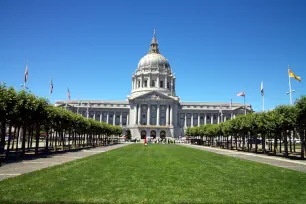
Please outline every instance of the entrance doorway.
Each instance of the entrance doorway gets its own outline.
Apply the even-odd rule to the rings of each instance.
[[[145,139],[146,137],[146,132],[147,131],[143,130],[141,132],[141,139]]]
[[[150,138],[156,139],[156,131],[154,130],[152,130],[150,136],[152,137]]]
[[[166,137],[166,133],[163,129],[161,132],[160,130],[160,137],[163,141]]]

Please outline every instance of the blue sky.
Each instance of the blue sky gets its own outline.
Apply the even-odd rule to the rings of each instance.
[[[306,1],[288,0],[289,1],[275,0],[255,1],[251,0],[213,1],[192,0],[184,1],[128,1],[124,0],[100,1],[42,1],[34,0],[9,1],[1,0],[0,5],[0,81],[19,89],[23,82],[26,60],[29,59],[29,78],[28,85],[31,91],[40,96],[48,97],[51,75],[53,76],[54,92],[51,96],[51,101],[67,99],[67,85],[70,90],[72,99],[83,99],[124,100],[131,90],[131,75],[136,70],[138,62],[147,52],[155,28],[161,53],[168,59],[177,79],[176,90],[182,101],[229,102],[231,97],[236,102],[243,102],[243,98],[235,96],[238,92],[246,90],[246,102],[252,104],[255,111],[261,110],[260,82],[264,80],[265,96],[265,109],[271,109],[278,104],[289,104],[287,67],[289,63],[295,74],[306,79]],[[291,80],[294,91],[293,100],[306,94],[305,83]]]

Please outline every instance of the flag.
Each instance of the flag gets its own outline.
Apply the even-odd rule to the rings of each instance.
[[[243,96],[244,98],[245,94],[245,91],[241,92],[240,92],[236,95],[239,96]]]
[[[50,95],[53,91],[53,87],[52,76],[51,76],[50,89]]]
[[[28,79],[28,62],[27,60],[26,67],[24,78],[24,82],[26,83]]]
[[[67,92],[68,100],[72,100],[71,99],[69,88],[67,88]]]
[[[289,77],[294,78],[299,81],[301,82],[301,78],[300,77],[295,75],[289,68],[288,71]]]
[[[260,92],[261,90],[261,95],[264,96],[264,91],[263,80],[261,83],[261,87]]]

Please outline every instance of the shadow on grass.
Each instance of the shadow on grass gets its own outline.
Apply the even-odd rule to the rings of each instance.
[[[1,201],[0,199],[0,204],[86,204],[84,203],[89,204],[101,204],[99,203],[103,204],[114,203],[112,202],[105,201],[97,202],[89,202],[83,201],[85,202],[81,201],[60,201],[46,202],[48,201],[44,202],[42,202],[36,201],[38,202],[30,201]]]
[[[253,149],[249,151],[248,152],[246,148],[245,150],[239,149],[232,149],[222,148],[214,146],[203,146],[206,147],[210,147],[216,149],[227,150],[236,151],[240,152],[251,153],[259,155],[271,156],[272,157],[285,158],[292,160],[306,160],[306,158],[304,159],[302,159],[299,152],[295,152],[289,153],[289,154],[286,158],[285,154],[286,153],[281,153],[277,152],[275,155],[274,152],[268,151],[265,152],[267,153],[259,152],[255,153],[255,150]],[[199,145],[193,144],[191,145],[198,146],[202,146],[204,145]]]
[[[8,158],[3,157],[1,158],[0,159],[0,167],[6,164],[14,163],[30,160],[34,160],[40,158],[49,158],[54,155],[63,155],[69,152],[79,152],[83,150],[87,150],[92,149],[99,147],[104,147],[116,145],[118,144],[111,144],[107,145],[99,146],[83,147],[75,149],[68,149],[56,151],[49,151],[47,152],[42,149],[40,150],[39,154],[35,155],[34,152],[36,151],[32,151],[26,152],[23,156],[21,152],[10,152]]]

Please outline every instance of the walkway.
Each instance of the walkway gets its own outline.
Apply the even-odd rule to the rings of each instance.
[[[83,158],[100,153],[119,148],[125,146],[129,145],[131,143],[122,143],[124,144],[120,144],[108,146],[103,146],[89,149],[85,150],[81,150],[76,152],[70,152],[59,154],[52,155],[46,158],[39,158],[31,160],[24,160],[20,162],[6,164],[1,167],[0,168],[0,181],[7,178],[16,176],[45,168],[50,167],[68,162],[79,159]]]
[[[218,154],[230,156],[238,158],[257,162],[271,165],[279,167],[293,170],[302,172],[306,172],[306,160],[292,160],[284,158],[280,158],[278,157],[259,154],[243,152],[238,152],[240,151],[222,149],[210,147],[196,145],[184,144],[178,144],[180,145],[197,149],[205,150],[206,151],[213,152]]]

